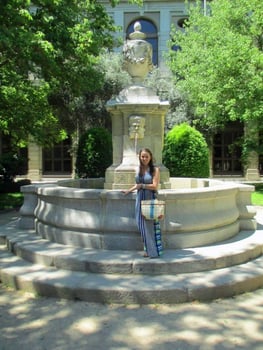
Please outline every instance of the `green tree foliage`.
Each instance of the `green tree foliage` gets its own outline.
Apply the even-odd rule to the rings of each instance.
[[[102,128],[91,128],[84,133],[80,138],[77,152],[76,169],[76,175],[81,178],[97,178],[105,176],[105,171],[112,163],[112,142],[111,135],[106,129]]]
[[[79,132],[81,133],[91,126],[104,127],[110,130],[111,128],[111,118],[106,108],[106,104],[112,97],[117,96],[122,89],[130,83],[131,79],[127,72],[122,69],[123,56],[119,53],[110,52],[103,50],[99,57],[99,61],[97,67],[98,70],[104,74],[103,83],[94,90],[93,92],[85,94],[76,108],[78,114],[79,126]]]
[[[229,121],[239,120],[243,122],[252,121],[258,121],[258,125],[263,126],[263,51],[263,4],[262,0],[214,0],[209,3],[209,10],[205,16],[202,3],[198,1],[196,6],[190,7],[190,15],[183,32],[174,32],[170,46],[177,44],[181,49],[176,51],[171,50],[169,56],[170,67],[176,78],[177,87],[182,91],[187,94],[191,103],[195,107],[196,123],[203,128],[212,132],[223,126]]]
[[[34,140],[42,144],[50,143],[65,137],[65,131],[72,131],[72,121],[76,115],[76,108],[84,95],[91,93],[103,84],[103,73],[97,69],[98,57],[102,48],[113,48],[114,42],[112,34],[116,29],[112,19],[99,1],[73,0],[1,0],[0,5],[0,82],[0,130],[7,134],[11,134],[15,143],[27,142],[29,133],[33,136]],[[110,4],[115,5],[119,1],[111,0]],[[142,2],[134,0],[134,4]]]
[[[145,80],[145,85],[149,87],[154,90],[161,100],[165,101],[169,101],[169,109],[166,115],[165,124],[165,132],[166,132],[172,129],[174,125],[176,125],[185,122],[191,123],[194,117],[193,114],[193,110],[187,99],[187,95],[178,90],[174,83],[173,78],[171,74],[163,71],[155,67]]]
[[[185,123],[180,125],[177,125],[171,130],[167,134],[164,141],[163,160],[164,165],[169,169],[171,177],[209,177],[209,153],[207,144],[202,134],[194,128]]]

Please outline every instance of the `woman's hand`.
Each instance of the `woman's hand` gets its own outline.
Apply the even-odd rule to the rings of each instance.
[[[127,190],[122,190],[123,194],[126,195],[129,193],[135,191],[133,190],[137,190],[142,189],[142,184],[135,184],[134,186]]]
[[[128,190],[122,190],[121,192],[125,195],[129,194],[131,192]]]

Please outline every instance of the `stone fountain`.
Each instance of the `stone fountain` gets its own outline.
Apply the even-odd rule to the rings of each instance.
[[[151,69],[151,46],[145,41],[138,22],[124,48],[124,64],[133,80],[132,85],[120,92],[119,96],[107,104],[112,116],[113,164],[106,170],[105,178],[65,180],[47,184],[34,184],[23,187],[24,203],[20,211],[19,227],[7,227],[6,233],[0,233],[0,243],[6,240],[6,251],[0,248],[0,281],[15,288],[27,290],[41,295],[99,302],[132,303],[176,303],[197,300],[205,300],[233,295],[258,288],[263,285],[263,251],[262,232],[255,219],[255,210],[251,203],[251,193],[255,187],[231,182],[224,182],[212,179],[184,178],[170,178],[168,169],[162,164],[162,152],[165,114],[169,103],[160,101],[153,91],[143,86],[143,79]],[[144,259],[141,253],[142,245],[135,219],[135,193],[124,196],[121,190],[134,184],[135,169],[138,164],[137,150],[142,147],[150,147],[161,170],[161,182],[158,196],[166,202],[165,218],[161,221],[164,253],[161,259]]]
[[[168,102],[161,101],[152,90],[143,85],[144,78],[152,69],[152,49],[150,44],[144,40],[145,35],[140,30],[140,24],[136,23],[132,34],[124,46],[124,65],[132,78],[132,85],[121,91],[117,98],[109,101],[108,108],[112,117],[113,164],[106,170],[105,179],[83,179],[59,181],[55,184],[39,184],[26,186],[22,189],[25,199],[21,211],[20,227],[33,229],[44,238],[55,242],[97,249],[106,249],[141,250],[140,236],[136,226],[134,209],[135,193],[124,197],[120,190],[130,187],[134,182],[135,170],[138,165],[137,149],[143,147],[151,148],[161,172],[159,198],[166,201],[166,211],[162,226],[164,246],[170,249],[201,246],[218,242],[234,236],[243,229],[255,229],[256,225],[254,218],[255,212],[250,201],[253,186],[223,182],[210,179],[178,178],[169,178],[169,171],[162,163],[162,154],[164,131],[164,120],[168,107]]]
[[[130,39],[125,44],[123,49],[124,63],[124,67],[128,72],[132,79],[132,85],[121,91],[117,98],[108,102],[108,108],[112,117],[113,162],[112,166],[107,169],[105,179],[104,189],[121,189],[129,187],[134,184],[134,173],[138,165],[137,149],[146,147],[152,150],[156,163],[160,168],[160,188],[170,188],[169,177],[169,171],[162,163],[162,153],[164,133],[164,119],[169,106],[167,101],[160,101],[159,97],[151,89],[144,86],[143,82],[145,78],[153,68],[152,61],[152,48],[150,44],[144,40],[145,34],[140,31],[141,27],[139,21],[134,24],[134,32],[130,34]]]

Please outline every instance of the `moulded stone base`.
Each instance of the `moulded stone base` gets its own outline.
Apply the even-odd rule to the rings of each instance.
[[[73,229],[66,229],[54,227],[38,222],[36,224],[36,232],[43,238],[58,243],[77,247],[81,247],[94,249],[115,250],[125,250],[130,251],[139,250],[143,250],[143,244],[139,232],[122,233],[114,232],[104,234],[102,233],[81,232]],[[216,229],[198,232],[170,233],[162,232],[162,241],[164,248],[173,249],[193,248],[207,245],[219,242],[223,240],[228,239],[236,235],[239,231],[239,222],[235,222],[235,223]]]
[[[135,193],[125,195],[119,190],[92,189],[86,188],[82,183],[83,188],[62,186],[63,180],[60,184],[24,186],[22,190],[25,195],[24,205],[21,209],[20,227],[34,229],[45,238],[64,244],[77,245],[99,249],[134,249],[141,249],[141,241],[135,219]],[[166,248],[171,249],[194,247],[215,243],[232,237],[241,230],[255,230],[256,223],[254,219],[255,213],[251,206],[251,193],[254,189],[254,186],[236,184],[204,179],[187,179],[179,178],[171,180],[172,184],[176,183],[178,189],[161,189],[158,193],[158,198],[165,201],[166,205],[164,219],[161,223],[164,244]]]

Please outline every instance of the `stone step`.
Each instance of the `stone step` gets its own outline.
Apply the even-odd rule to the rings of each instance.
[[[16,289],[35,293],[40,296],[55,297],[104,303],[133,304],[180,303],[198,300],[209,300],[226,297],[230,297],[245,292],[252,291],[263,286],[263,257],[261,256],[252,261],[241,264],[220,269],[192,273],[157,275],[125,274],[100,274],[59,269],[31,263],[11,254],[3,245],[0,249],[0,278],[1,282]]]
[[[220,269],[245,263],[262,255],[263,249],[262,231],[248,232],[243,231],[230,240],[214,245],[204,247],[173,250],[165,250],[163,256],[159,259],[152,259],[144,258],[142,252],[136,251],[127,251],[99,250],[75,247],[63,245],[45,240],[29,231],[18,231],[14,230],[13,234],[6,235],[6,243],[8,250],[24,260],[34,263],[46,266],[52,266],[60,269],[84,272],[108,274],[142,274],[146,275],[175,274],[173,275]]]
[[[165,250],[163,258],[157,259],[144,259],[140,251],[107,251],[79,248],[57,244],[43,239],[32,231],[19,230],[14,222],[1,228],[0,239],[0,281],[14,288],[35,293],[42,296],[84,300],[91,302],[128,304],[127,303],[145,304],[166,303],[179,303],[197,300],[210,300],[218,298],[229,297],[245,292],[252,291],[263,286],[263,235],[262,226],[258,225],[258,230],[254,232],[241,232],[232,239],[213,246],[172,250]]]

